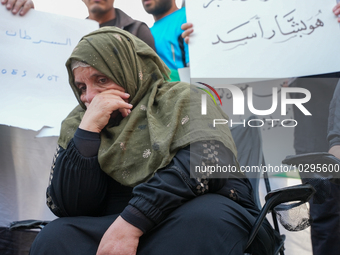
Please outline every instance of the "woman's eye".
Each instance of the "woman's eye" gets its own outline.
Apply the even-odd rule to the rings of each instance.
[[[103,77],[104,78],[99,78],[99,83],[101,83],[102,84],[107,82],[107,78]]]
[[[81,93],[82,94],[86,92],[86,87],[84,84],[83,86],[79,86],[79,89]]]

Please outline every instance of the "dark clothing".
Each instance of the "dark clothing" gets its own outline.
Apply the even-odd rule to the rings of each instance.
[[[311,230],[313,241],[313,252],[315,255],[322,254],[338,254],[340,247],[340,186],[330,182],[331,190],[330,195],[323,204],[317,205],[319,204],[313,205],[313,210],[311,210],[311,216],[314,220],[314,226]],[[333,97],[330,104],[328,122],[328,133],[327,137],[329,144],[329,148],[330,148],[336,145],[340,145],[340,79],[336,86]]]
[[[78,129],[77,130],[67,149],[59,147],[51,175],[51,182],[47,190],[50,209],[59,217],[76,216],[103,216],[122,212],[122,217],[131,223],[137,224],[144,232],[162,220],[173,210],[193,198],[208,192],[208,186],[210,192],[216,192],[228,184],[226,179],[197,180],[190,177],[190,159],[194,158],[193,151],[191,155],[190,146],[179,151],[168,166],[158,171],[148,182],[137,185],[134,189],[119,184],[101,170],[98,162],[97,155],[100,143],[100,138],[99,134]],[[221,144],[219,148],[220,155],[224,156],[218,161],[222,165],[234,164],[232,153]],[[198,153],[204,149],[196,143],[195,148],[197,164],[201,165],[202,156]],[[121,206],[117,207],[116,202],[117,198]],[[82,153],[89,155],[91,157],[85,157]],[[139,209],[134,211],[132,207]],[[151,220],[153,224],[149,225]]]
[[[340,79],[339,81],[334,92],[334,94],[332,100],[330,104],[329,112],[328,125],[328,133],[327,137],[329,144],[329,148],[330,148],[336,145],[340,145]]]
[[[313,152],[328,152],[327,132],[328,116],[330,102],[332,98],[334,90],[339,78],[332,78],[316,76],[316,77],[297,78],[292,85],[294,87],[304,88],[310,91],[311,95],[310,101],[302,105],[313,115],[309,116],[305,116],[295,105],[293,106],[294,114],[294,119],[296,119],[298,123],[294,130],[294,148],[297,154]],[[291,93],[291,98],[298,98],[305,95],[298,93]]]
[[[311,227],[312,246],[313,250],[313,255],[335,255],[339,254],[340,248],[340,185],[335,184],[327,180],[331,188],[329,196],[325,200],[322,204],[316,204],[310,201],[310,215],[313,221]]]
[[[96,156],[84,157],[77,148],[77,144],[84,146],[87,142],[93,149],[97,147],[98,134],[78,129],[73,139],[66,150],[59,148],[51,174],[51,181],[47,191],[47,200],[52,211],[60,218],[47,225],[41,232],[32,246],[31,254],[95,254],[98,245],[103,234],[119,214],[128,222],[142,230],[144,234],[140,239],[138,254],[172,254],[242,254],[248,238],[249,232],[259,212],[253,200],[252,188],[247,178],[211,179],[206,178],[198,179],[190,178],[190,146],[179,150],[169,165],[157,171],[151,179],[132,188],[123,186],[115,181],[101,170]],[[266,221],[259,234],[251,248],[259,255],[272,254],[274,239],[273,229]],[[233,154],[221,144],[219,144],[219,163],[224,165],[233,164]],[[204,147],[204,143],[195,143],[195,152]],[[85,153],[92,154],[91,150],[86,150]],[[197,158],[204,160],[202,156]]]
[[[332,99],[335,87],[339,80],[339,73],[332,73],[323,75],[311,76],[304,78],[298,78],[293,85],[297,87],[305,88],[311,92],[311,100],[307,103],[303,105],[311,112],[312,116],[306,116],[298,109],[294,105],[294,117],[298,122],[294,132],[294,146],[296,154],[300,154],[312,152],[327,152],[329,148],[328,140],[332,145],[337,139],[336,132],[340,137],[340,129],[336,130],[336,126],[338,121],[334,115],[334,100],[330,103]],[[325,180],[331,187],[331,192],[322,204],[313,202],[313,198],[310,202],[310,215],[312,219],[311,228],[311,236],[313,252],[314,255],[322,255],[327,254],[334,255],[339,253],[340,247],[340,204],[339,200],[340,194],[340,186]],[[329,129],[327,142],[327,124]],[[338,89],[339,93],[338,100],[340,97],[340,89]],[[340,110],[338,116],[340,119]]]
[[[140,238],[137,255],[189,255],[193,254],[202,255],[217,255],[221,254],[238,255],[244,254],[243,249],[249,234],[249,230],[254,221],[254,217],[243,207],[231,200],[223,196],[216,194],[207,194],[191,200],[172,212],[169,216],[154,228]],[[117,214],[100,217],[88,217],[84,216],[59,218],[53,221],[46,226],[37,237],[31,248],[31,254],[75,254],[84,255],[88,254],[95,255],[101,238],[103,234],[112,223],[119,216]],[[266,221],[264,227],[260,229],[260,232],[254,243],[253,250],[258,251],[251,254],[257,255],[274,254],[270,251],[273,241],[271,237],[268,233],[271,229]]]
[[[144,23],[140,21],[132,19],[132,18],[118,8],[115,8],[115,10],[116,18],[107,22],[100,24],[100,27],[111,26],[115,26],[126,31],[127,31],[136,36],[142,40],[147,44],[154,50],[155,50],[156,52],[154,39],[148,26]]]

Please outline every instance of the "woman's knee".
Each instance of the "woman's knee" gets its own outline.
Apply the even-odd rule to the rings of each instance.
[[[32,255],[39,254],[50,254],[52,250],[57,250],[59,254],[95,254],[102,236],[112,221],[111,217],[63,217],[55,220],[46,225],[37,236],[32,245],[30,253]]]
[[[166,218],[161,224],[148,234],[141,240],[141,254],[158,254],[156,253],[147,253],[155,249],[159,252],[167,252],[161,254],[175,254],[179,252],[184,255],[184,247],[188,246],[187,254],[242,254],[249,232],[250,226],[247,217],[241,216],[243,208],[233,201],[226,197],[216,194],[205,194],[186,203],[177,209]],[[168,240],[169,244],[163,244],[159,248],[156,241],[159,238],[163,240]],[[180,251],[176,250],[180,246]]]
[[[48,249],[60,248],[61,243],[66,239],[71,240],[72,240],[72,234],[71,227],[66,221],[67,218],[59,218],[55,220],[46,225],[40,232],[35,239],[31,247],[30,255],[37,254],[42,254],[41,250],[48,246],[50,248]]]
[[[203,220],[208,224],[213,223],[220,221],[226,221],[230,220],[245,221],[245,225],[246,224],[251,226],[252,220],[253,218],[243,207],[232,200],[224,196],[217,194],[205,194],[190,201],[185,204],[180,208],[177,209],[179,212],[186,222],[188,221],[197,222]]]

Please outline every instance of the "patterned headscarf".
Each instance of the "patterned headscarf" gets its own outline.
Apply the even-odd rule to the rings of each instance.
[[[194,142],[206,140],[215,140],[220,141],[236,155],[236,150],[228,125],[221,125],[213,126],[213,119],[228,119],[227,115],[211,100],[207,100],[208,115],[201,115],[201,94],[205,92],[190,84],[181,82],[167,83],[169,70],[164,63],[152,49],[145,43],[129,33],[114,27],[103,27],[83,37],[72,53],[66,64],[68,71],[70,84],[78,100],[79,104],[62,123],[59,145],[65,149],[78,127],[86,109],[85,105],[81,102],[79,89],[75,86],[73,73],[71,67],[72,60],[84,62],[101,72],[125,89],[130,95],[129,101],[133,106],[132,112],[125,118],[121,117],[111,121],[101,132],[101,143],[98,154],[98,159],[101,169],[118,182],[127,186],[134,186],[149,179],[157,170],[168,165],[178,150]]]

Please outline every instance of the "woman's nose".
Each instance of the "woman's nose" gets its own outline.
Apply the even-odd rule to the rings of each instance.
[[[98,93],[97,91],[89,86],[86,88],[86,92],[84,94],[84,100],[85,102],[83,103],[87,104],[85,103],[89,104],[91,103],[93,99]]]

